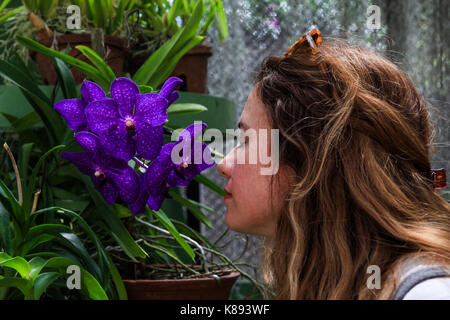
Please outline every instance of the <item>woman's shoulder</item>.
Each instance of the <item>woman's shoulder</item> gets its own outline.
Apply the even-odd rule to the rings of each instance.
[[[404,262],[400,269],[400,273],[399,282],[394,292],[393,297],[394,300],[435,300],[450,299],[450,265],[427,261],[423,258],[413,257]]]
[[[428,279],[421,282],[412,287],[404,296],[402,300],[450,300],[450,276],[445,277],[441,277]]]

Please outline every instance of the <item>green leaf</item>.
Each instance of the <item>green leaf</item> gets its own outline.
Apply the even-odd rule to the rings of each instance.
[[[58,235],[59,233],[64,232],[68,232],[71,230],[68,226],[61,224],[42,224],[31,227],[25,236],[25,241],[30,241],[34,238],[42,234]]]
[[[35,189],[37,176],[40,169],[43,163],[48,156],[56,150],[65,147],[64,145],[59,145],[52,148],[40,157],[37,163],[33,169],[32,172],[29,183],[25,189],[24,195],[24,199],[28,199],[31,200],[24,203],[24,208],[25,212],[31,212],[31,205],[32,207],[31,199],[33,198],[33,194],[37,191]]]
[[[51,211],[56,211],[60,214],[75,218],[81,227],[86,233],[92,241],[96,247],[98,255],[98,259],[99,265],[101,272],[103,283],[106,284],[109,278],[109,263],[108,261],[102,245],[101,245],[99,240],[96,235],[90,227],[82,217],[76,213],[67,209],[58,207],[50,207],[48,208],[42,209],[35,212],[32,217],[34,222],[37,216],[43,213]],[[95,266],[91,268],[95,271]]]
[[[145,258],[147,255],[145,251],[137,244],[123,224],[118,217],[113,207],[109,206],[100,194],[94,187],[89,177],[83,176],[82,178],[97,208],[97,213],[101,216],[108,227],[112,235],[116,240],[125,252],[132,260],[136,261],[135,257]]]
[[[219,37],[222,43],[223,43],[224,40],[228,38],[229,34],[228,33],[228,29],[227,25],[226,16],[222,0],[217,0],[217,25],[219,33]]]
[[[49,241],[53,240],[55,237],[54,235],[46,234],[41,234],[33,238],[28,241],[22,243],[19,248],[19,252],[24,255],[25,255],[30,251],[40,245]]]
[[[175,68],[177,64],[184,55],[191,49],[203,41],[204,37],[199,36],[195,36],[183,47],[175,55],[170,58],[167,58],[162,64],[159,72],[154,74],[153,76],[148,82],[151,86],[157,87],[168,78]]]
[[[76,84],[72,73],[65,63],[60,59],[54,57],[53,61],[55,68],[63,93],[65,99],[70,99],[77,98],[78,94],[76,88]]]
[[[211,229],[213,229],[212,223],[210,221],[205,215],[199,208],[197,204],[192,202],[190,199],[187,199],[181,196],[175,192],[171,190],[168,193],[174,200],[178,202],[182,205],[187,207],[197,219]]]
[[[28,175],[29,161],[32,150],[35,144],[31,143],[25,143],[27,144],[23,144],[20,150],[19,157],[18,168],[20,175],[22,184],[25,185],[28,183]]]
[[[10,215],[11,213],[13,214],[13,218],[19,221],[23,221],[22,213],[22,209],[19,203],[10,189],[5,185],[3,181],[0,180],[0,200],[5,208],[11,208]]]
[[[72,233],[61,233],[58,238],[58,242],[62,243],[73,250],[76,254],[77,258],[86,266],[88,271],[93,275],[100,281],[102,281],[101,271],[95,262],[91,257],[80,239],[76,234]]]
[[[204,185],[221,196],[225,196],[226,194],[225,190],[224,189],[220,187],[211,180],[204,175],[202,174],[201,174],[192,179]]]
[[[87,271],[84,268],[80,267],[81,277],[81,290],[86,291],[89,297],[94,300],[109,300],[105,292],[97,280]],[[48,268],[56,268],[60,270],[60,274],[67,277],[66,271],[68,266],[77,265],[74,261],[63,257],[56,257],[48,260],[45,267]]]
[[[28,38],[21,36],[16,36],[18,42],[30,49],[45,55],[51,58],[55,57],[60,59],[69,64],[75,67],[84,73],[103,88],[105,91],[109,91],[108,83],[108,79],[103,76],[100,71],[93,67],[87,63],[63,53],[49,48],[43,45],[38,42]]]
[[[30,280],[19,278],[3,277],[5,278],[0,278],[0,287],[14,287],[18,289],[22,292],[25,297],[28,297],[30,294],[31,289],[32,291],[32,285]]]
[[[12,252],[11,239],[11,229],[9,217],[9,213],[6,210],[2,203],[0,201],[0,249],[6,250],[5,251],[9,254],[13,253]]]
[[[140,92],[140,94],[150,93],[153,92],[153,88],[151,86],[145,85],[138,85]]]
[[[45,265],[47,261],[47,260],[44,259],[38,256],[33,258],[29,261],[30,269],[30,279],[33,280],[38,276]]]
[[[104,76],[109,82],[109,86],[111,83],[116,77],[113,71],[103,59],[94,51],[90,48],[82,45],[79,45],[75,47],[77,49],[83,53],[93,64]]]
[[[54,281],[60,277],[60,273],[56,272],[47,272],[38,275],[34,282],[34,299],[39,300],[41,296],[46,290]]]
[[[23,258],[19,256],[9,259],[3,260],[0,255],[0,266],[4,267],[8,267],[13,269],[17,271],[23,279],[30,279],[30,266],[28,262]]]
[[[12,122],[11,125],[15,130],[15,131],[19,133],[25,130],[31,129],[33,126],[42,121],[39,115],[34,111],[33,111],[29,113],[20,118],[17,119]],[[2,114],[5,116],[4,112]]]
[[[116,267],[108,255],[108,259],[110,264],[111,269],[110,270],[112,279],[117,291],[119,299],[122,300],[128,300],[127,293],[124,283]]]
[[[57,140],[64,132],[66,130],[58,113],[52,108],[50,99],[44,94],[30,77],[25,74],[17,67],[7,62],[0,60],[0,74],[11,81],[19,87],[25,97],[39,116],[40,116],[49,134],[52,143]]]
[[[159,211],[151,210],[152,214],[158,218],[158,219],[163,225],[172,235],[185,251],[191,258],[194,263],[195,254],[191,247],[189,245],[180,235],[177,229],[176,228],[167,216],[162,209],[157,210]]]
[[[169,40],[162,45],[156,52],[152,54],[138,70],[133,77],[133,81],[139,84],[148,84],[151,78],[162,79],[161,75],[165,70],[162,65],[167,60],[177,55],[182,48],[186,46],[195,36],[201,19],[201,14],[203,7],[203,0],[198,2],[193,13],[186,24],[186,26],[181,29]],[[183,56],[178,56],[179,58],[175,63]],[[151,84],[155,87],[156,87],[152,82]],[[169,74],[174,70],[172,69]]]
[[[204,106],[199,104],[191,103],[175,103],[171,105],[170,105],[168,109],[167,110],[168,115],[172,114],[181,115],[194,114],[206,111],[209,110]]]

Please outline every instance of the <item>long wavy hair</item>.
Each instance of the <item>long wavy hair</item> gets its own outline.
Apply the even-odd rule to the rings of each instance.
[[[324,41],[320,49],[325,62],[329,78],[324,77],[312,58],[310,51],[295,52],[289,56],[272,56],[265,59],[256,71],[255,82],[258,96],[263,103],[272,127],[280,130],[280,166],[286,165],[294,170],[296,182],[285,196],[284,206],[280,213],[274,238],[265,238],[263,254],[263,274],[272,291],[265,297],[275,299],[390,299],[398,283],[400,266],[410,257],[421,256],[431,261],[450,266],[450,205],[433,188],[429,177],[430,159],[435,133],[424,98],[419,94],[412,82],[395,64],[367,49],[347,44],[343,40]],[[381,271],[381,289],[369,289],[367,284],[369,265],[377,265]]]

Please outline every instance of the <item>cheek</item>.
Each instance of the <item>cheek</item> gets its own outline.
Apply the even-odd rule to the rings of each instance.
[[[232,175],[233,187],[232,191],[233,195],[228,201],[227,206],[227,214],[225,220],[226,224],[232,229],[236,231],[248,233],[258,233],[258,230],[271,223],[270,194],[269,184],[270,182],[270,176],[261,175],[257,165],[242,164],[244,165],[237,165]]]

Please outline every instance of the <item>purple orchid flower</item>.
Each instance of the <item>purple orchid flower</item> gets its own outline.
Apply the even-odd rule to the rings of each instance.
[[[139,196],[139,188],[140,184],[139,177],[135,171],[128,165],[126,161],[112,157],[101,145],[99,138],[95,135],[89,132],[84,131],[75,134],[74,137],[77,142],[86,152],[74,153],[62,153],[61,157],[70,161],[77,166],[80,172],[90,177],[95,186],[103,196],[107,203],[111,205],[115,203],[118,195],[126,202],[134,204]]]
[[[91,102],[86,106],[85,113],[90,130],[99,135],[102,143],[116,157],[128,161],[137,153],[141,157],[147,160],[153,160],[159,155],[163,142],[163,125],[167,119],[167,107],[178,98],[178,93],[173,91],[183,80],[172,76],[164,84],[159,94],[153,93],[140,94],[138,86],[131,80],[127,78],[117,78],[112,82],[110,90],[111,97]]]
[[[65,119],[70,129],[76,131],[83,131],[88,130],[88,124],[85,115],[85,109],[86,105],[92,102],[97,100],[104,99],[106,95],[102,88],[95,83],[90,81],[85,80],[82,84],[81,89],[81,94],[83,99],[65,99],[60,101],[54,105],[54,109],[58,111]]]
[[[162,148],[159,157],[154,160],[149,166],[144,176],[149,196],[147,203],[152,210],[159,210],[166,195],[170,187],[181,186],[187,186],[195,176],[199,175],[202,171],[212,167],[215,163],[208,145],[197,140],[201,133],[208,125],[200,122],[195,123],[184,129],[178,137],[177,142],[165,144]],[[174,153],[178,152],[179,159],[174,160]]]

